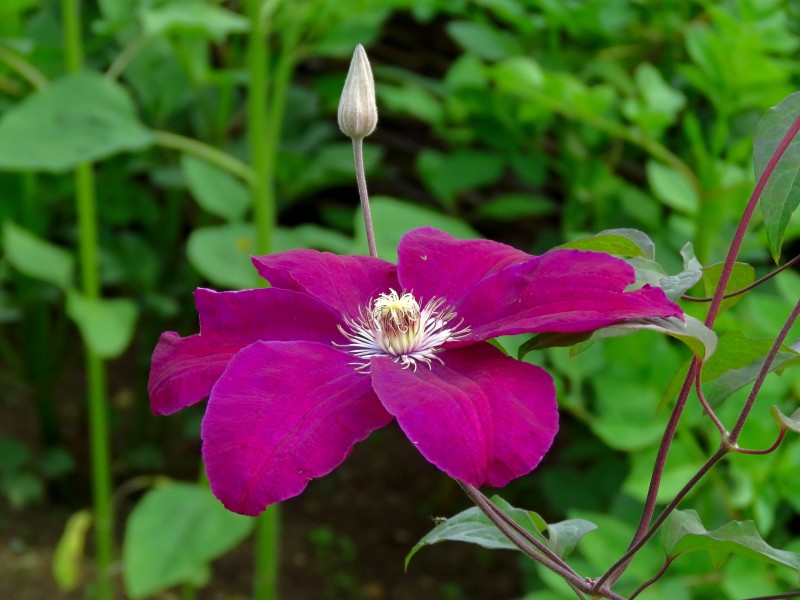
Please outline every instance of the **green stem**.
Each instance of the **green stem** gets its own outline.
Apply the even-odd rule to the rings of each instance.
[[[270,162],[270,153],[275,152],[268,148],[267,123],[267,104],[268,88],[267,69],[268,61],[267,52],[268,34],[267,21],[261,17],[261,0],[247,0],[246,8],[251,28],[246,60],[249,77],[248,103],[247,107],[250,160],[255,176],[252,186],[253,213],[256,231],[256,251],[261,254],[269,253],[271,246],[271,236],[275,221],[274,214],[273,174]]]
[[[250,34],[246,59],[249,78],[248,103],[248,135],[251,165],[255,176],[251,186],[253,213],[256,235],[256,253],[269,254],[272,243],[272,234],[275,224],[274,163],[278,138],[274,130],[268,135],[267,129],[268,67],[268,22],[262,15],[262,0],[247,0],[245,4],[250,26]],[[256,525],[256,553],[254,569],[253,596],[255,600],[275,600],[278,596],[277,589],[280,554],[279,547],[280,515],[278,505],[273,505],[258,517]],[[275,113],[276,103],[273,94],[271,125],[283,118]]]
[[[40,90],[47,86],[49,82],[46,76],[32,64],[20,56],[8,49],[0,45],[0,60],[30,83],[35,89]]]
[[[227,153],[194,139],[170,132],[157,130],[152,132],[155,143],[162,147],[181,151],[202,159],[238,177],[251,186],[255,185],[257,180],[256,173],[245,163]]]
[[[86,353],[92,481],[97,569],[98,577],[97,597],[101,600],[112,600],[113,590],[110,570],[113,554],[113,520],[111,490],[111,482],[105,370],[103,360],[87,345]],[[94,180],[90,163],[77,166],[74,173],[79,235],[79,250],[83,291],[87,299],[95,300],[100,298],[100,285],[98,263],[98,242]],[[79,0],[62,0],[64,37],[67,68],[70,73],[78,73],[83,67],[83,56]]]

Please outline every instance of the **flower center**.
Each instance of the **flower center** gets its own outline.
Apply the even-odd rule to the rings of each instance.
[[[340,325],[339,329],[349,342],[345,344],[333,344],[346,350],[361,360],[353,363],[358,371],[368,371],[369,359],[374,356],[386,356],[406,368],[411,367],[416,371],[418,361],[431,368],[433,360],[444,363],[437,355],[444,343],[466,339],[470,333],[469,326],[462,327],[463,319],[452,325],[450,324],[457,316],[450,306],[444,306],[444,299],[433,298],[422,308],[411,293],[399,294],[392,288],[389,293],[384,293],[370,302],[369,306],[359,311],[359,319],[346,319],[347,330]]]

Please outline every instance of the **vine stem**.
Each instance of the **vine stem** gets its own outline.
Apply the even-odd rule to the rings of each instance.
[[[660,443],[644,509],[635,534],[626,554],[597,581],[598,586],[605,584],[613,584],[624,571],[635,553],[655,531],[650,525],[656,506],[656,500],[668,453],[699,366],[698,360],[694,357]],[[708,328],[712,327],[719,313],[725,290],[730,279],[733,268],[754,212],[768,181],[786,150],[800,129],[800,116],[798,116],[781,140],[760,176],[744,210],[738,225],[721,273],[705,322]],[[654,525],[660,525],[677,504],[670,503],[661,514]],[[690,489],[708,470],[705,465],[690,481]]]
[[[363,153],[363,138],[353,138],[354,157],[358,189],[359,193],[361,208],[364,221],[370,256],[374,257],[378,256],[377,252],[369,202],[364,166]]]
[[[113,556],[113,516],[105,366],[103,360],[87,344],[85,348],[88,393],[92,483],[98,585],[97,594],[101,600],[110,600],[114,597],[110,568]],[[86,163],[76,167],[74,175],[79,238],[79,254],[83,292],[88,300],[98,300],[101,294],[98,261],[98,237],[94,177],[91,164]],[[67,71],[77,73],[83,69],[83,55],[80,6],[78,0],[62,0],[63,25]]]
[[[24,78],[31,86],[37,90],[43,90],[49,83],[48,78],[30,62],[0,44],[0,60]]]

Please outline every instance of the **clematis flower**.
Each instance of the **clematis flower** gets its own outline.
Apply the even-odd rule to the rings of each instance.
[[[257,271],[272,284],[272,288],[227,292],[198,289],[195,294],[201,332],[184,338],[173,332],[163,333],[154,352],[149,387],[153,411],[167,415],[210,396],[201,430],[204,459],[212,491],[229,510],[255,516],[270,504],[298,495],[312,479],[329,473],[347,457],[355,443],[394,420],[425,458],[452,477],[470,485],[500,487],[535,468],[551,446],[559,424],[553,379],[541,368],[509,357],[486,341],[497,336],[533,332],[586,332],[634,318],[682,316],[681,309],[655,287],[624,291],[634,280],[634,270],[625,262],[602,253],[557,249],[537,257],[489,240],[462,241],[435,229],[420,228],[405,235],[398,248],[398,265],[366,256],[339,256],[307,249],[252,258]]]

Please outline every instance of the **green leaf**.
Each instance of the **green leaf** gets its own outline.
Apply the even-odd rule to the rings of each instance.
[[[474,213],[475,219],[506,222],[526,218],[545,216],[555,213],[555,206],[551,200],[544,197],[526,194],[505,194],[494,198],[485,203],[478,206]]]
[[[602,252],[628,258],[641,257],[651,261],[655,259],[655,247],[651,239],[643,232],[633,229],[613,229],[600,232],[596,235],[567,243],[557,247],[564,249],[576,249]]]
[[[575,346],[572,353],[573,356],[582,352],[601,339],[628,335],[640,330],[650,330],[665,334],[675,338],[687,345],[700,360],[707,360],[714,352],[717,345],[717,335],[697,319],[688,315],[684,315],[684,322],[675,317],[633,320],[596,331],[588,340]]]
[[[59,588],[63,592],[73,591],[79,586],[81,579],[82,565],[84,561],[84,551],[87,533],[92,522],[92,514],[87,510],[82,510],[71,515],[66,524],[64,532],[57,544],[54,552],[52,568],[53,576]]]
[[[371,199],[370,204],[379,257],[393,262],[397,261],[397,245],[404,234],[413,229],[425,226],[431,226],[463,239],[476,239],[482,237],[468,225],[457,219],[389,197],[378,196]],[[356,233],[353,252],[366,254],[367,248],[366,235],[360,209],[355,213],[355,229]]]
[[[770,251],[776,263],[780,260],[781,249],[787,227],[792,215],[800,203],[800,187],[798,183],[798,173],[800,173],[800,141],[796,136],[791,142],[771,176],[761,196],[760,203]],[[800,113],[800,91],[790,95],[779,104],[769,110],[756,127],[753,151],[753,159],[756,178],[760,177],[781,140]]]
[[[498,549],[519,550],[516,546],[493,524],[479,508],[473,507],[443,521],[422,538],[411,550],[405,558],[406,569],[411,559],[422,547],[444,541],[458,541],[476,544],[489,549]],[[499,496],[493,496],[490,500],[507,514],[517,523],[559,556],[564,557],[571,552],[583,536],[597,527],[584,519],[575,519],[549,525],[536,513],[513,507]],[[541,535],[544,530],[548,530],[548,538]]]
[[[213,284],[228,289],[245,289],[254,287],[259,279],[249,257],[255,253],[255,230],[251,224],[230,224],[221,226],[198,228],[191,232],[187,241],[187,254],[190,264],[205,278]]]
[[[254,523],[252,519],[229,512],[213,497],[209,489],[194,485],[176,483],[148,491],[134,508],[127,522],[123,547],[123,573],[126,590],[132,598],[139,599],[182,582],[201,587],[209,581],[209,562],[222,555],[243,540],[251,531]]]
[[[688,181],[678,172],[672,168],[650,159],[646,166],[647,177],[650,186],[658,200],[667,206],[677,211],[692,215],[696,215],[699,209],[699,197],[692,184]]]
[[[592,336],[593,332],[544,332],[546,333],[536,334],[520,346],[518,350],[518,359],[523,359],[529,352],[554,347],[566,347],[573,346],[587,340]]]
[[[511,56],[522,54],[522,49],[515,38],[499,29],[482,23],[462,21],[452,21],[446,25],[447,33],[465,50],[471,52],[483,59],[492,61]]]
[[[668,298],[672,300],[677,300],[696,284],[701,279],[702,274],[700,269],[691,268],[669,277],[658,263],[641,258],[633,258],[626,261],[633,266],[636,273],[636,284],[649,284],[654,287],[660,287]]]
[[[94,72],[83,72],[56,80],[45,89],[35,92],[5,113],[0,120],[0,169],[26,170],[66,171],[80,164],[106,158],[123,151],[138,151],[150,146],[153,142],[151,133],[138,122],[133,102],[124,87]]]
[[[753,521],[732,521],[710,532],[703,526],[695,510],[676,510],[668,518],[661,529],[661,545],[669,557],[700,550],[707,551],[715,567],[721,566],[730,554],[734,554],[767,561],[776,564],[788,566],[796,570],[800,570],[800,554],[776,549],[768,545],[759,535]]]
[[[752,266],[745,263],[738,263],[734,263],[733,269],[724,293],[727,294],[746,287],[755,281],[755,272]],[[713,295],[719,283],[724,263],[716,263],[702,268],[702,281],[705,292],[709,297]],[[720,313],[732,307],[742,299],[743,294],[723,300],[720,307]]]
[[[256,252],[255,228],[250,224],[240,223],[232,223],[224,225],[198,228],[190,233],[187,243],[187,253],[190,264],[205,278],[219,287],[231,289],[244,289],[251,288],[258,284],[259,278],[250,258]],[[272,241],[272,252],[279,252],[299,248],[310,248],[346,254],[352,248],[352,240],[340,233],[311,224],[305,224],[294,228],[278,228],[273,231]]]
[[[91,299],[87,298],[75,290],[68,290],[67,295],[67,301],[66,305],[67,313],[76,323],[87,346],[100,357],[108,359],[117,357],[127,348],[132,337],[139,311],[136,303],[128,299]]]
[[[446,155],[430,150],[424,150],[418,154],[417,163],[417,169],[422,179],[434,195],[446,206],[453,206],[457,195],[465,191],[470,190],[493,183],[502,175],[505,162],[502,156],[495,153],[475,151],[459,151]]]
[[[70,252],[58,246],[41,239],[32,233],[7,220],[3,225],[3,246],[6,258],[12,266],[27,276],[54,284],[66,291],[72,284],[74,261]]]
[[[800,408],[794,411],[791,416],[785,415],[778,407],[773,405],[771,408],[771,414],[778,424],[794,432],[800,433]]]
[[[220,42],[230,34],[244,32],[249,29],[249,21],[244,17],[235,13],[211,4],[202,2],[172,2],[159,7],[146,10],[141,15],[143,29],[146,34],[151,36],[178,31],[198,32],[211,39]]]
[[[250,203],[250,197],[249,190],[237,179],[227,172],[200,159],[184,154],[181,158],[181,167],[192,195],[201,207],[207,212],[221,217],[227,220],[238,220],[243,217]]]
[[[707,374],[704,368],[703,375],[704,382],[713,381],[713,385],[705,396],[712,408],[720,405],[736,391],[754,382],[762,368],[767,354],[772,346],[774,340],[768,339],[753,340],[738,332],[732,332],[726,336],[726,352],[719,361],[714,363]],[[769,373],[789,366],[800,364],[800,354],[789,346],[783,346],[770,366]]]

